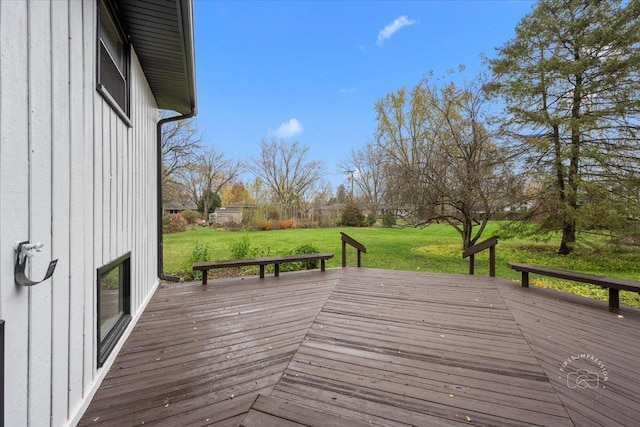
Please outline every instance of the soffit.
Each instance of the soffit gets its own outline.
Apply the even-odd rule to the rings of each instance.
[[[196,107],[195,62],[193,26],[193,6],[191,0],[119,0],[118,5],[137,55],[159,108],[176,111],[183,114],[193,112]]]

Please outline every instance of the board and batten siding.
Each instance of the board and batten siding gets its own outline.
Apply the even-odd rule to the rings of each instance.
[[[96,1],[59,0],[34,2],[1,0],[0,7],[0,319],[5,320],[5,426],[61,426],[74,424],[117,354],[118,346],[103,367],[97,369],[96,275],[99,267],[131,250],[131,329],[157,285],[156,186],[156,128],[158,109],[133,49],[131,57],[131,129],[127,126],[96,91]],[[27,272],[34,281],[42,278],[51,259],[58,259],[56,271],[51,279],[30,288],[20,287],[14,283],[14,244],[26,240],[45,243],[44,250],[31,259]]]

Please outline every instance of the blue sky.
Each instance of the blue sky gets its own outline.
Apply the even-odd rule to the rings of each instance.
[[[276,139],[296,140],[310,148],[310,158],[325,162],[326,179],[336,186],[347,179],[337,165],[373,137],[376,125],[373,107],[376,100],[403,86],[412,87],[431,69],[439,76],[463,63],[467,67],[462,77],[471,78],[481,69],[480,53],[494,56],[495,48],[514,37],[514,27],[525,14],[530,12],[534,2],[527,0],[409,1],[236,1],[194,0],[198,105],[197,125],[204,133],[206,143],[216,146],[230,157],[244,160],[257,155],[260,141]]]

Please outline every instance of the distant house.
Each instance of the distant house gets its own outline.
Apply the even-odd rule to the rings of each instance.
[[[5,363],[0,363],[0,383],[4,380],[4,392],[0,392],[0,414],[6,426],[64,426],[77,424],[120,349],[158,285],[161,266],[161,207],[159,139],[163,122],[193,116],[196,108],[192,0],[88,0],[84,1],[0,1],[0,145],[0,355],[6,354]],[[13,272],[17,257],[14,244],[26,241],[43,244],[43,250],[27,260],[25,272],[34,282],[43,279],[50,260],[57,259],[56,269],[50,279],[32,286]],[[160,109],[176,111],[176,117],[159,121]]]
[[[223,225],[233,223],[238,224],[242,223],[247,211],[250,210],[255,209],[256,206],[252,204],[240,203],[232,203],[231,205],[216,208],[214,212],[209,215],[209,224],[218,224]]]
[[[192,203],[184,203],[168,202],[163,204],[163,215],[179,214],[186,210],[197,210],[197,206]]]

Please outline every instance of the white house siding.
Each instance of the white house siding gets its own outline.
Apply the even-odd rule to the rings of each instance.
[[[131,250],[131,309],[135,321],[157,284],[156,191],[156,135],[157,107],[136,57],[132,51],[131,84],[131,128],[127,127],[95,90],[96,1],[13,1],[1,0],[0,8],[0,319],[5,320],[5,426],[60,426],[69,424],[84,408],[115,356],[117,347],[103,367],[98,370],[96,360],[96,269]],[[53,278],[31,288],[18,287],[13,281],[14,243],[24,240],[45,243],[45,250],[32,258],[28,274],[34,281],[42,278],[51,259],[59,259]]]

